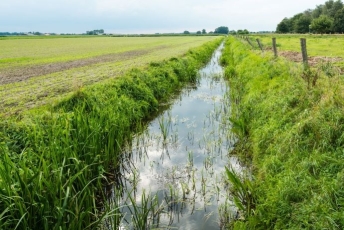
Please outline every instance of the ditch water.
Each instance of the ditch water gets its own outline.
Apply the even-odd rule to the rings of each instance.
[[[235,140],[229,132],[230,126],[229,118],[230,112],[229,86],[223,77],[223,70],[219,63],[223,44],[214,53],[209,63],[199,71],[201,76],[198,82],[183,89],[181,93],[170,102],[167,109],[154,120],[150,122],[145,130],[141,133],[136,135],[133,140],[127,147],[124,153],[129,158],[122,172],[125,190],[121,202],[123,218],[120,229],[146,229],[140,225],[146,225],[148,229],[185,229],[189,230],[196,229],[220,229],[222,224],[221,216],[218,211],[220,206],[226,202],[227,193],[225,189],[224,176],[225,166],[230,166],[240,171],[240,166],[236,158],[228,156],[229,150],[233,147]]]

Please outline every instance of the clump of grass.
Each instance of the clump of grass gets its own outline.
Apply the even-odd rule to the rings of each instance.
[[[340,70],[339,68],[335,66],[333,62],[328,60],[323,60],[325,61],[321,61],[318,65],[318,67],[327,77],[331,78],[339,75],[340,74]]]
[[[302,77],[307,83],[307,87],[309,91],[310,89],[310,88],[315,86],[317,81],[319,77],[319,74],[317,70],[310,68],[306,68],[303,72],[301,76],[302,76]]]
[[[156,195],[154,196],[146,195],[146,191],[143,191],[141,197],[141,204],[138,204],[134,197],[129,194],[129,199],[131,203],[129,206],[129,210],[131,214],[132,220],[132,222],[134,229],[138,229],[143,230],[150,229],[152,223],[151,223],[154,218],[154,211],[158,206],[158,200]]]
[[[227,178],[231,185],[229,191],[230,189],[229,193],[232,198],[233,202],[238,209],[241,215],[237,215],[236,219],[246,219],[252,215],[254,214],[255,208],[256,200],[254,192],[253,184],[249,178],[247,177],[242,178],[232,169],[228,169],[226,166],[226,174]]]

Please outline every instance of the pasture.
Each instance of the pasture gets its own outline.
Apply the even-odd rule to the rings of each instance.
[[[301,35],[279,34],[274,34],[272,35],[250,35],[251,40],[260,39],[262,43],[264,48],[272,50],[272,38],[275,37],[276,38],[277,48],[281,56],[284,56],[294,61],[301,58],[300,38],[307,38],[307,52],[311,60],[315,59],[315,64],[322,60],[329,60],[337,66],[344,68],[344,53],[342,52],[342,48],[344,45],[344,35],[315,35],[305,34]]]

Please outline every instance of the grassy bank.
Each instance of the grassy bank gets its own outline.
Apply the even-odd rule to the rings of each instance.
[[[118,224],[119,218],[118,207],[109,207],[101,202],[108,196],[103,188],[104,184],[111,181],[120,189],[120,184],[116,184],[120,176],[118,168],[125,156],[120,155],[120,150],[125,140],[129,140],[135,127],[156,112],[159,108],[159,102],[168,99],[171,94],[186,82],[195,81],[197,77],[197,70],[208,61],[212,53],[223,39],[219,38],[191,50],[182,58],[173,58],[167,61],[151,63],[149,67],[144,70],[138,69],[130,71],[123,77],[109,80],[80,89],[57,105],[37,109],[28,114],[24,115],[17,121],[3,121],[0,125],[0,156],[2,164],[0,164],[0,229],[95,229],[102,224],[103,219],[113,221],[113,225]]]
[[[240,140],[236,147],[236,153],[252,161],[252,179],[245,178],[237,181],[233,172],[228,169],[228,179],[232,184],[231,191],[240,214],[232,224],[235,229],[344,229],[344,149],[344,84],[342,76],[330,74],[331,68],[317,67],[305,72],[299,64],[289,62],[282,58],[275,59],[269,54],[262,55],[256,51],[251,51],[248,46],[233,38],[229,38],[221,61],[227,66],[225,71],[231,85],[233,105],[232,119],[233,123],[233,130]],[[315,84],[308,84],[305,79],[316,79]]]

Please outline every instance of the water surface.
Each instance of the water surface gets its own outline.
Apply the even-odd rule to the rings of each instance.
[[[224,167],[230,165],[235,168],[240,168],[236,159],[227,155],[235,142],[229,132],[230,124],[228,119],[230,115],[230,102],[228,94],[229,88],[228,84],[223,78],[223,70],[219,63],[223,44],[216,51],[208,64],[198,72],[201,76],[198,82],[187,87],[171,101],[169,108],[152,121],[144,132],[134,137],[132,143],[128,145],[124,153],[129,159],[127,165],[123,168],[124,182],[126,190],[122,202],[125,206],[122,210],[123,216],[122,229],[135,229],[132,219],[132,214],[143,211],[141,209],[135,210],[129,197],[135,202],[137,207],[143,206],[147,202],[150,207],[153,202],[154,210],[150,212],[148,220],[149,228],[164,229],[185,229],[189,230],[212,229],[221,229],[221,219],[218,212],[219,205],[223,204],[226,199],[225,185],[223,181]],[[146,202],[142,200],[142,194],[145,194]]]

